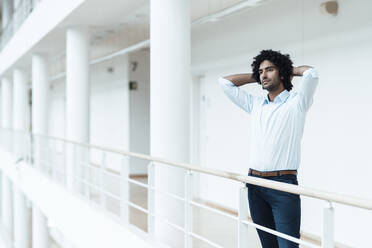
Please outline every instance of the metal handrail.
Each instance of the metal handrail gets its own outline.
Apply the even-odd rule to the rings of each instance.
[[[147,160],[152,161],[156,163],[165,164],[176,167],[196,172],[199,172],[236,181],[243,183],[247,183],[290,193],[309,197],[356,207],[364,209],[372,210],[372,200],[370,199],[359,198],[352,196],[301,186],[294,185],[260,178],[220,170],[212,169],[186,163],[172,161],[158,157],[111,148],[78,142],[62,138],[38,134],[32,134],[34,135],[57,140],[90,148],[97,149],[104,151]]]
[[[56,170],[49,168],[50,153],[57,154],[61,148],[66,157],[64,161],[69,161],[65,166],[65,171],[61,174],[64,178],[60,182],[72,191],[82,194],[90,200],[94,193],[98,196],[99,201],[91,200],[108,211],[106,204],[108,199],[119,201],[120,211],[118,215],[124,223],[129,223],[129,213],[127,207],[132,207],[147,214],[148,222],[147,226],[149,235],[154,235],[155,220],[161,221],[173,228],[180,230],[184,233],[184,245],[188,248],[192,247],[192,237],[209,244],[214,247],[223,247],[206,238],[200,239],[194,236],[191,225],[194,214],[189,210],[193,207],[200,207],[206,210],[221,214],[226,217],[230,217],[238,222],[238,237],[239,247],[247,247],[248,227],[252,227],[307,247],[321,247],[317,244],[281,233],[275,230],[256,224],[249,220],[247,199],[247,187],[240,187],[239,193],[238,216],[230,216],[193,201],[192,172],[198,172],[244,183],[249,183],[273,189],[324,200],[330,203],[323,210],[322,247],[327,248],[334,247],[334,210],[331,202],[335,202],[366,209],[371,209],[371,200],[363,199],[284,183],[217,170],[205,168],[190,164],[172,161],[139,153],[135,153],[107,147],[94,145],[46,135],[33,134],[19,130],[9,129],[4,134],[4,141],[8,141],[6,146],[8,151],[14,153],[18,156],[24,156],[32,164],[39,164],[36,168],[57,179]],[[148,189],[148,204],[147,210],[129,200],[128,190],[129,184],[135,182],[129,178],[128,164],[130,157],[137,158],[149,161],[148,167],[149,179],[148,183],[140,186]],[[185,180],[184,197],[165,192],[156,187],[154,183],[154,165],[161,166],[170,166],[180,168],[185,171]],[[161,195],[179,200],[185,205],[185,222],[184,226],[172,223],[164,216],[155,215],[154,202],[154,194],[161,194]],[[104,188],[104,175],[119,177],[120,183],[120,196]],[[113,163],[111,155],[120,157],[120,169],[115,170],[107,166],[107,155]],[[96,150],[101,153],[101,163],[97,164],[92,161],[93,157],[85,157],[89,154],[93,155]],[[98,169],[98,174],[85,173],[83,167]],[[76,176],[73,171],[77,163],[83,166],[76,169],[76,173],[81,174],[82,178]],[[86,176],[90,177],[93,175],[99,185],[95,185],[91,179],[85,180]],[[17,142],[25,142],[18,148]],[[47,154],[45,158],[41,158],[41,153]],[[22,137],[27,138],[22,141],[17,140]],[[64,144],[60,147],[56,147],[58,143]],[[79,162],[81,158],[84,162]]]

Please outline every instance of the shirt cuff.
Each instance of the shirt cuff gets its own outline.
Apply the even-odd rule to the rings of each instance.
[[[310,73],[311,77],[316,78],[318,78],[318,71],[314,68],[309,68],[311,69],[307,69],[303,74],[303,77],[305,77],[309,75]]]

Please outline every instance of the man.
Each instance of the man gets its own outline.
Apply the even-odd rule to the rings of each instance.
[[[276,181],[298,185],[297,172],[300,162],[301,142],[306,114],[313,102],[313,96],[318,83],[317,71],[309,66],[293,67],[289,55],[284,55],[279,52],[271,50],[263,50],[259,55],[255,57],[252,66],[253,73],[231,75],[219,79],[222,88],[227,96],[237,105],[250,114],[250,140],[249,175]],[[286,234],[299,238],[300,234],[301,205],[299,195],[291,194],[258,186],[247,184],[249,206],[252,218],[255,223]],[[298,247],[298,244],[257,229],[257,231],[263,248],[279,248]],[[238,86],[256,82],[260,83],[263,89],[268,91],[267,95],[263,97],[252,95]],[[302,76],[302,81],[297,92],[290,92],[293,86],[291,82],[293,76]]]

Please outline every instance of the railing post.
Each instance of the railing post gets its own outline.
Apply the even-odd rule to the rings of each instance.
[[[120,184],[120,216],[123,222],[127,224],[129,223],[129,205],[126,203],[129,202],[129,180],[128,182],[129,176],[129,157],[125,156],[124,158],[123,156],[121,163]]]
[[[100,183],[99,187],[100,191],[100,203],[101,205],[105,210],[106,206],[106,199],[104,191],[104,182],[105,170],[106,158],[106,154],[107,153],[103,152],[102,157],[102,161],[101,161],[99,178]]]
[[[75,179],[75,163],[76,149],[75,144],[70,143],[72,144],[67,144],[67,148],[66,165],[66,177],[67,187],[70,191],[74,191]]]
[[[61,172],[62,179],[61,177],[62,182],[67,186],[68,189],[68,174],[69,167],[68,163],[69,163],[70,144],[66,143],[68,142],[63,142],[62,145],[62,156],[63,156],[62,160],[63,170],[60,171],[65,174],[64,176]]]
[[[83,173],[83,177],[84,183],[83,181],[84,189],[84,194],[87,199],[90,199],[91,192],[90,191],[90,184],[92,180],[91,172],[90,155],[90,149],[88,148],[83,148],[82,155],[82,161],[80,165],[82,169]]]
[[[39,136],[39,156],[41,169],[40,169],[42,173],[45,173],[46,164],[45,160],[46,162],[47,151],[46,153],[45,146],[44,138],[43,136]]]
[[[28,137],[27,132],[24,132],[22,135],[22,156],[23,160],[27,163],[27,146],[28,148],[27,143],[28,145],[27,140],[28,140],[27,137]]]
[[[30,164],[29,155],[30,148],[29,147],[29,138],[30,134],[26,132],[24,136],[25,138],[24,153],[24,159],[26,163]]]
[[[331,202],[329,202],[329,206],[325,207],[323,210],[323,216],[322,235],[322,248],[334,248],[334,209]]]
[[[41,153],[42,147],[41,136],[38,136],[37,134],[36,139],[36,143],[35,148],[36,146],[35,154],[37,165],[36,163],[36,168],[39,169],[40,172],[43,172],[42,159],[42,151]]]
[[[155,216],[152,215],[155,213],[155,193],[154,189],[155,183],[155,166],[153,162],[150,162],[148,166],[148,234],[152,236],[154,235],[155,223]]]
[[[185,230],[184,243],[184,247],[187,248],[191,248],[192,246],[192,238],[191,234],[192,230],[192,225],[193,213],[191,203],[193,196],[193,184],[192,186],[193,180],[193,175],[191,171],[192,170],[187,170],[185,174],[185,200],[184,207],[185,211],[184,215]]]
[[[13,143],[12,152],[17,158],[19,154],[19,152],[18,136],[17,134],[18,134],[17,131],[13,131],[12,133],[13,133],[12,137]]]
[[[34,168],[35,166],[35,138],[33,134],[31,132],[29,135],[29,141],[28,154],[29,158],[28,163],[29,161],[30,166]]]
[[[241,222],[244,221],[248,221],[248,201],[247,197],[248,195],[248,191],[247,187],[241,187],[239,193],[239,197],[238,222],[238,247],[241,248],[245,248],[249,247],[248,240],[248,225],[247,225]]]
[[[47,138],[45,137],[43,137],[43,146],[44,144],[43,153],[43,158],[44,168],[44,172],[48,177],[49,173],[49,142]]]
[[[75,171],[76,185],[76,189],[77,193],[83,195],[84,193],[84,176],[82,163],[84,163],[84,148],[79,145],[75,145],[76,149],[75,150],[75,156],[74,165]]]
[[[53,141],[53,146],[52,150],[53,149],[51,153],[52,155],[52,162],[51,160],[52,168],[52,177],[57,183],[58,178],[57,171],[58,166],[57,155],[57,146],[56,142],[58,141],[54,140]]]
[[[40,145],[39,136],[35,135],[34,138],[34,143],[33,156],[33,160],[34,168],[41,170],[40,157]]]
[[[46,174],[49,176],[53,175],[52,174],[52,169],[53,163],[52,165],[51,143],[50,145],[51,140],[49,138],[45,138],[46,150]]]

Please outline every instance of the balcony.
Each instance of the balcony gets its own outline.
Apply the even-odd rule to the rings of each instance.
[[[16,1],[17,5],[13,7],[14,6],[7,6],[13,4],[13,1],[5,0],[2,3],[2,17],[3,15],[2,24],[2,28],[0,34],[0,53],[6,45],[17,31],[19,28],[28,17],[38,5],[41,0],[26,0]]]
[[[167,240],[174,244],[182,244],[186,247],[249,247],[259,247],[259,242],[255,230],[256,228],[293,241],[304,247],[334,247],[334,230],[335,226],[334,213],[334,203],[372,210],[372,204],[370,200],[356,198],[349,196],[275,182],[222,171],[208,169],[194,165],[173,162],[162,158],[156,158],[146,155],[75,142],[64,139],[31,134],[3,129],[1,133],[2,149],[15,159],[14,164],[15,168],[7,169],[2,168],[3,177],[10,175],[14,187],[27,184],[26,174],[35,173],[40,173],[50,185],[56,184],[65,190],[67,194],[71,194],[100,211],[107,218],[114,218],[120,225],[131,226],[146,239],[155,239],[156,229],[160,227],[159,223],[164,224],[177,231],[180,235]],[[325,201],[327,206],[323,210],[323,233],[321,240],[313,240],[311,236],[303,233],[300,240],[253,223],[249,217],[246,197],[247,190],[242,183],[249,183],[258,185]],[[200,174],[216,177],[223,181],[231,181],[239,192],[239,208],[236,212],[210,205],[196,197],[196,183],[195,178]],[[180,173],[184,174],[184,190],[183,194],[178,194],[169,189],[160,189],[154,185],[154,173],[157,168],[163,168],[175,169]],[[179,207],[183,217],[179,220],[160,214],[154,208],[154,204],[163,197]],[[134,158],[148,161],[148,178],[131,178],[128,173],[129,169],[129,161]],[[70,218],[73,214],[65,213],[66,218]],[[15,240],[7,239],[8,244],[12,244]],[[11,170],[17,171],[17,175],[12,174]]]

